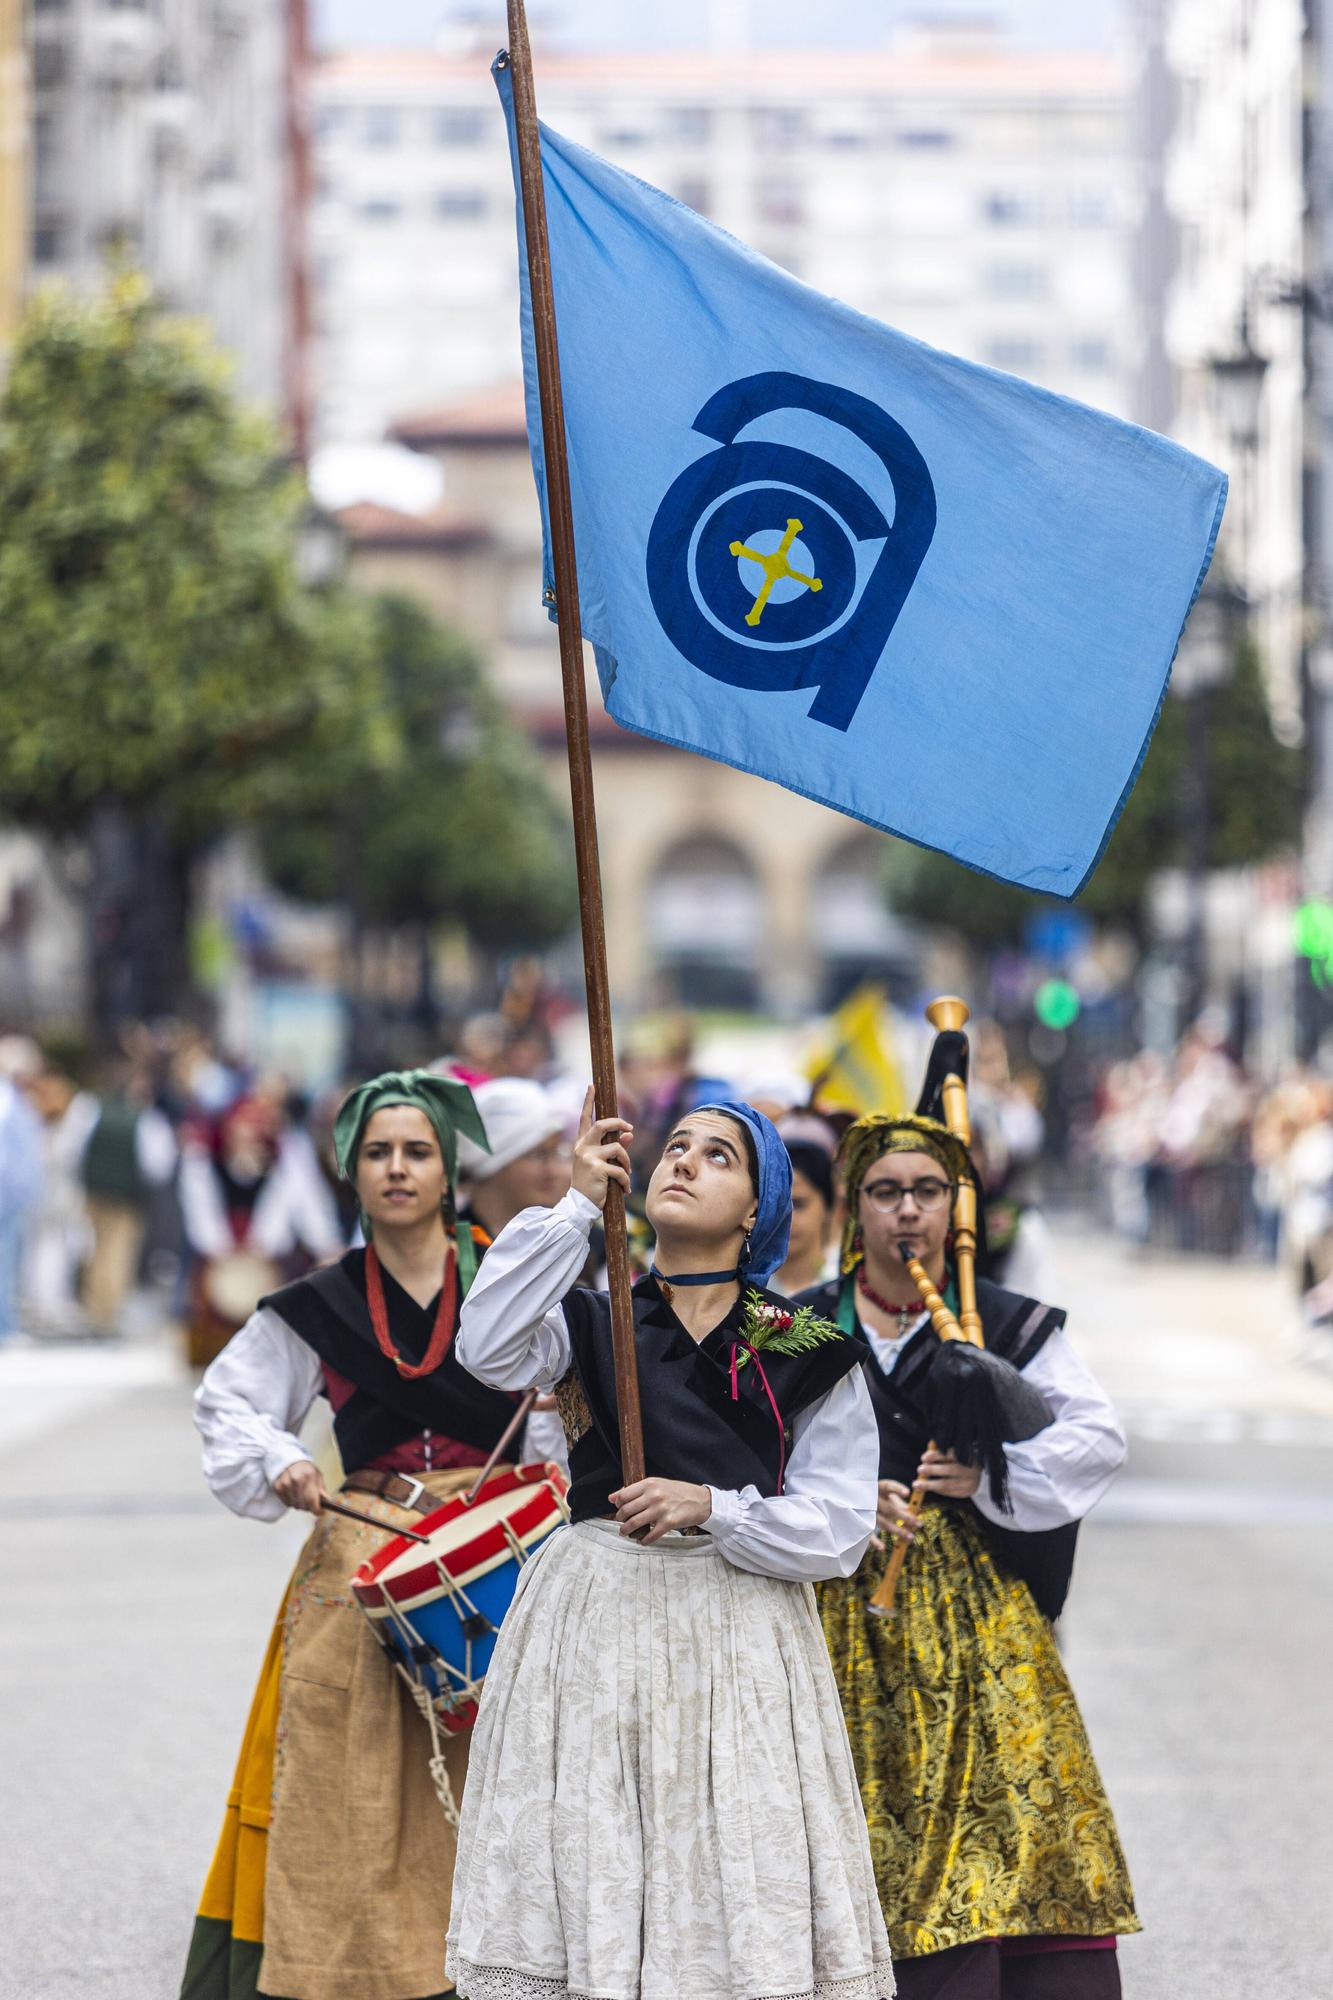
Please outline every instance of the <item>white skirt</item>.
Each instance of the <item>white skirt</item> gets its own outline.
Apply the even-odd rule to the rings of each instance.
[[[472,1745],[455,1874],[446,1967],[464,2000],[888,2000],[895,1987],[851,1753],[811,1587],[736,1569],[709,1538],[672,1535],[646,1550],[600,1520],[558,1532],[525,1569],[488,1672]]]

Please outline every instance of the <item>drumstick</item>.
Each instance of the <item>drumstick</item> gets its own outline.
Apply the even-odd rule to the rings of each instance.
[[[538,1396],[538,1389],[534,1387],[525,1394],[516,1411],[464,1499],[464,1505],[471,1505],[507,1447],[525,1422]]]
[[[389,1534],[397,1534],[410,1541],[429,1546],[429,1537],[411,1530],[380,1522],[362,1511],[336,1501],[327,1495],[321,1495],[321,1509],[342,1515],[365,1525],[374,1526]],[[391,1506],[397,1503],[388,1502]]]

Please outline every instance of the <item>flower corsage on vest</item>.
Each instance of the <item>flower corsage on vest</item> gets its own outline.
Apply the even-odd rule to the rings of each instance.
[[[739,1371],[753,1360],[760,1383],[770,1405],[779,1433],[779,1462],[777,1493],[782,1494],[786,1459],[786,1427],[761,1359],[762,1354],[793,1356],[810,1351],[828,1341],[844,1338],[838,1326],[820,1317],[808,1305],[789,1309],[767,1300],[752,1287],[744,1295],[741,1326],[731,1345],[730,1372],[732,1401],[739,1399]]]

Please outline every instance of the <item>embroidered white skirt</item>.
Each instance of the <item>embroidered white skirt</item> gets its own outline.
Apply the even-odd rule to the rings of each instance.
[[[494,1653],[473,1738],[454,1882],[446,1967],[464,2000],[888,2000],[895,1987],[850,1748],[811,1588],[736,1569],[707,1537],[670,1536],[647,1550],[620,1536],[613,1523],[591,1522],[558,1532],[526,1569]]]

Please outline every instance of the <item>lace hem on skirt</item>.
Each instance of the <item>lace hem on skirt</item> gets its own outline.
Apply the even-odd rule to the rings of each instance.
[[[447,1970],[463,2000],[608,2000],[607,1996],[569,1987],[564,1978],[536,1975],[504,1967],[478,1965],[465,1958],[451,1958]],[[876,1964],[874,1972],[850,1978],[818,1981],[799,1992],[756,1994],[750,1992],[711,1996],[707,2000],[891,2000],[895,1990],[891,1964],[887,1961]],[[616,2000],[638,2000],[638,1995],[624,1995]]]

